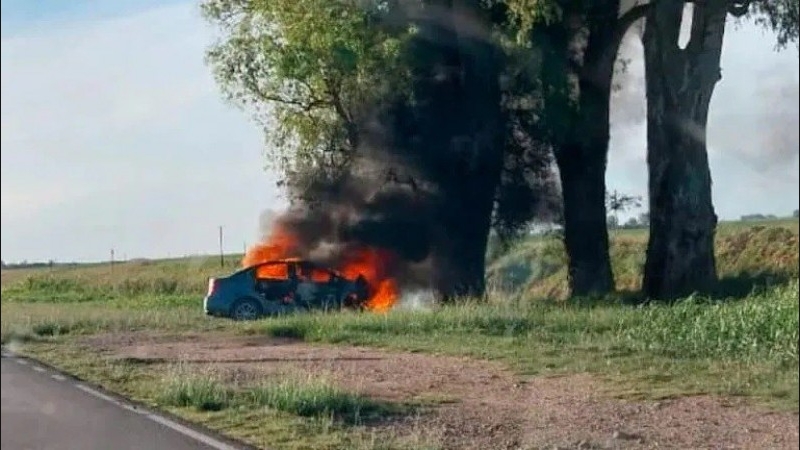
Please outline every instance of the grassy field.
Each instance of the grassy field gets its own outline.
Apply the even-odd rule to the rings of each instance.
[[[798,410],[798,221],[792,220],[752,224],[722,223],[717,238],[718,266],[722,281],[712,298],[691,297],[672,305],[632,306],[628,301],[638,287],[647,233],[638,229],[612,232],[612,258],[620,294],[606,298],[563,300],[566,285],[563,247],[553,238],[529,238],[489,261],[490,301],[421,310],[398,310],[385,314],[313,314],[240,323],[203,317],[200,303],[209,275],[231,272],[239,256],[232,255],[222,269],[217,258],[197,258],[104,265],[5,270],[2,275],[2,342],[111,389],[252,442],[278,448],[421,448],[428,442],[423,437],[378,436],[369,423],[375,417],[414,413],[415,404],[388,404],[340,390],[323,378],[300,377],[298,382],[242,384],[211,373],[186,373],[187,367],[116,360],[86,351],[80,339],[103,332],[210,333],[290,337],[312,342],[370,346],[429,353],[467,356],[501,362],[524,375],[541,375],[588,372],[608,385],[611,395],[633,398],[658,398],[697,392],[737,396],[772,408]]]

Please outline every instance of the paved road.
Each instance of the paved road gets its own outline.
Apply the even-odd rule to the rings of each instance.
[[[133,406],[83,384],[78,381],[40,366],[33,361],[8,355],[4,351],[2,359],[2,406],[0,444],[3,450],[107,449],[165,449],[186,450],[190,449],[217,450],[237,448],[217,438],[180,424],[168,418]]]

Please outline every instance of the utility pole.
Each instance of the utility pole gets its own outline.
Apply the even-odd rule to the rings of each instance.
[[[223,243],[223,227],[219,225],[219,241],[220,261],[220,266],[224,268],[224,264]]]

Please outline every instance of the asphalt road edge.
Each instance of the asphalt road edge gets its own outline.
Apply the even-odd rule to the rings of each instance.
[[[95,383],[83,379],[30,356],[14,352],[3,346],[2,351],[2,358],[13,358],[19,361],[24,361],[36,371],[38,367],[48,372],[57,380],[72,383],[73,387],[121,408],[141,415],[150,420],[218,450],[259,450],[259,448],[239,441],[196,423],[189,421],[169,412],[156,409],[145,404],[109,390]]]

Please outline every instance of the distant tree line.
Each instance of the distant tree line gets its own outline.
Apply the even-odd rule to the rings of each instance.
[[[3,269],[19,269],[38,268],[53,267],[56,265],[64,265],[75,264],[73,263],[56,263],[52,260],[45,262],[28,262],[27,260],[23,260],[23,261],[15,263],[7,263],[4,261],[0,261],[0,267]]]
[[[749,214],[740,216],[740,220],[744,222],[750,221],[754,221],[777,220],[783,218],[773,214],[764,214],[756,213],[754,214]],[[791,217],[798,218],[798,210],[794,210]]]

